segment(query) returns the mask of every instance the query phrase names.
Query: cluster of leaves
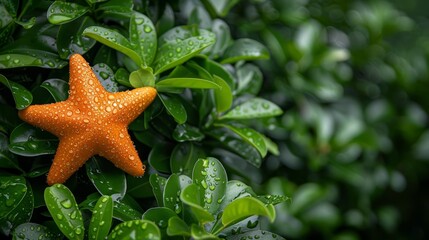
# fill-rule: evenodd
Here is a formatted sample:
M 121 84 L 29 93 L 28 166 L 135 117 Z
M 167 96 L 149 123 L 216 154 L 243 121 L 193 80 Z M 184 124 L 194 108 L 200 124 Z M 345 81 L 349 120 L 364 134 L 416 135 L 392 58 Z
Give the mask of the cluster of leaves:
M 220 5 L 213 1 L 181 1 L 168 3 L 147 1 L 93 0 L 71 2 L 57 1 L 15 1 L 1 0 L 0 7 L 3 18 L 0 28 L 0 69 L 0 81 L 6 88 L 1 89 L 0 108 L 3 113 L 0 118 L 0 169 L 1 207 L 0 218 L 3 235 L 13 233 L 16 239 L 32 236 L 55 238 L 65 236 L 72 239 L 82 239 L 86 233 L 91 239 L 141 234 L 153 238 L 182 236 L 197 239 L 222 237 L 234 239 L 243 237 L 282 238 L 275 234 L 259 230 L 262 226 L 255 215 L 263 215 L 274 221 L 274 204 L 284 202 L 286 198 L 274 195 L 258 196 L 245 184 L 236 180 L 227 181 L 225 169 L 220 162 L 207 156 L 219 156 L 231 176 L 251 182 L 252 173 L 257 174 L 263 158 L 269 153 L 278 154 L 277 144 L 252 127 L 265 120 L 282 114 L 282 109 L 272 102 L 256 96 L 262 86 L 262 74 L 258 67 L 249 61 L 269 58 L 268 50 L 261 44 L 249 38 L 233 40 L 227 23 L 219 18 L 226 15 L 236 1 L 224 2 Z M 57 185 L 46 188 L 45 176 L 58 143 L 58 138 L 20 121 L 16 112 L 30 105 L 64 101 L 68 95 L 67 59 L 74 53 L 82 54 L 93 67 L 94 72 L 106 90 L 113 92 L 145 86 L 154 86 L 158 92 L 158 97 L 147 110 L 129 126 L 142 159 L 148 159 L 148 173 L 142 179 L 127 176 L 102 158 L 94 157 L 64 185 Z
M 428 80 L 427 53 L 428 36 L 414 6 L 422 7 L 425 3 L 418 1 L 406 5 L 389 1 L 364 2 L 360 1 L 291 1 L 273 0 L 248 4 L 240 4 L 237 15 L 230 15 L 227 20 L 239 35 L 260 40 L 269 48 L 273 61 L 259 64 L 269 80 L 262 91 L 262 96 L 274 102 L 287 112 L 280 120 L 270 119 L 260 127 L 269 130 L 265 133 L 279 143 L 279 156 L 271 156 L 264 166 L 267 183 L 264 188 L 273 193 L 290 195 L 295 200 L 292 204 L 279 206 L 279 217 L 272 228 L 290 238 L 348 239 L 397 237 L 424 239 L 425 226 L 429 221 L 410 217 L 423 209 L 424 203 L 419 201 L 412 203 L 415 207 L 411 209 L 408 196 L 428 195 L 418 190 L 422 180 L 427 178 L 427 150 L 423 150 L 428 142 L 427 126 L 428 112 L 428 102 L 424 95 Z M 410 13 L 400 12 L 399 7 L 409 7 Z

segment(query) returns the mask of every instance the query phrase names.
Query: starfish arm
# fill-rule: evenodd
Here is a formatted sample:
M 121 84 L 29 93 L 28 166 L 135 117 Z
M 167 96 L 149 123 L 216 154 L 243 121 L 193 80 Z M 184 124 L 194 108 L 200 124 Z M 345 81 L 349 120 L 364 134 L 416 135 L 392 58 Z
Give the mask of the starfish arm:
M 94 73 L 91 67 L 82 56 L 78 54 L 75 54 L 70 57 L 70 77 L 69 82 L 70 94 L 69 99 L 76 103 L 83 102 L 88 104 L 78 104 L 84 108 L 80 110 L 85 110 L 86 105 L 89 104 L 88 107 L 91 105 L 96 104 L 97 96 L 109 93 L 104 89 L 104 88 Z
M 112 101 L 116 101 L 114 106 L 118 108 L 123 114 L 117 117 L 117 122 L 126 124 L 130 123 L 142 113 L 152 102 L 155 98 L 157 94 L 156 88 L 151 87 L 143 87 L 128 91 L 116 93 L 113 96 Z
M 113 163 L 117 167 L 121 169 L 129 174 L 133 176 L 142 176 L 145 171 L 145 167 L 142 163 L 131 139 L 126 128 L 122 127 L 112 127 L 109 132 L 107 136 L 101 140 L 101 146 L 99 151 L 99 155 L 104 157 Z
M 67 131 L 69 126 L 73 125 L 73 113 L 75 116 L 75 108 L 67 101 L 41 105 L 32 105 L 23 110 L 19 110 L 18 114 L 21 119 L 30 124 L 41 128 L 59 137 L 63 135 Z
M 50 186 L 56 183 L 63 183 L 81 167 L 90 157 L 94 155 L 94 150 L 92 138 L 90 136 L 80 135 L 82 136 L 76 135 L 61 139 L 52 164 L 50 169 L 48 173 L 47 182 Z

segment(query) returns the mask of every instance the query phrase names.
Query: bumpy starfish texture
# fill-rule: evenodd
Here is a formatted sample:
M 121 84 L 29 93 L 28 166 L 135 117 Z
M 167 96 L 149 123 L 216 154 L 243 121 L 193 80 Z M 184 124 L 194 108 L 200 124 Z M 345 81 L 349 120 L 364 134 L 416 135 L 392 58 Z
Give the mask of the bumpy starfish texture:
M 70 57 L 70 77 L 69 84 L 70 88 L 68 100 L 51 104 L 33 105 L 19 112 L 20 118 L 29 123 L 50 132 L 58 137 L 60 142 L 47 177 L 48 184 L 63 183 L 85 163 L 91 156 L 100 155 L 111 161 L 119 168 L 133 176 L 142 176 L 145 170 L 127 130 L 128 125 L 148 107 L 156 96 L 156 90 L 151 87 L 145 87 L 123 92 L 111 93 L 105 90 L 93 72 L 89 65 L 81 55 L 75 54 Z

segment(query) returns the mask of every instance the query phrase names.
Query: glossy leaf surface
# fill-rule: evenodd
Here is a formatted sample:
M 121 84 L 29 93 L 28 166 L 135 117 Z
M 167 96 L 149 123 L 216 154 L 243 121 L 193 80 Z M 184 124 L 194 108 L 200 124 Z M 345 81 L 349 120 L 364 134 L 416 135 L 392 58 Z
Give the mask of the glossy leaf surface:
M 55 1 L 48 9 L 47 13 L 47 17 L 50 23 L 55 24 L 63 24 L 72 21 L 86 13 L 86 12 L 90 9 L 86 7 L 75 3 L 59 1 Z
M 113 202 L 111 196 L 101 196 L 95 205 L 94 210 L 93 208 L 91 220 L 88 228 L 88 239 L 105 239 L 110 231 L 112 221 L 113 211 Z
M 17 109 L 21 110 L 25 108 L 30 105 L 33 99 L 31 92 L 30 92 L 21 85 L 17 83 L 8 80 L 4 75 L 0 74 L 0 82 L 8 88 L 9 88 L 15 101 L 15 105 Z

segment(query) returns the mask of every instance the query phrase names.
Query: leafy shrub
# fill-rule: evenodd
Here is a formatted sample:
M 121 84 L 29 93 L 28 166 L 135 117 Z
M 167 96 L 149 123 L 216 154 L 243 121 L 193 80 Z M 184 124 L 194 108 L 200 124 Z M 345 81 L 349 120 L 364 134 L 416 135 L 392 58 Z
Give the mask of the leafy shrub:
M 252 182 L 252 174 L 257 174 L 263 159 L 268 153 L 278 154 L 277 145 L 254 127 L 257 123 L 282 114 L 282 110 L 270 101 L 257 96 L 262 85 L 262 74 L 258 67 L 249 61 L 266 59 L 270 56 L 265 46 L 252 39 L 233 39 L 226 22 L 217 17 L 226 15 L 235 2 L 226 3 L 220 7 L 213 1 L 182 1 L 169 3 L 144 1 L 102 1 L 50 2 L 12 1 L 2 0 L 0 7 L 2 14 L 0 60 L 0 81 L 4 86 L 0 100 L 2 113 L 0 133 L 1 143 L 1 175 L 0 179 L 2 207 L 0 217 L 3 234 L 17 238 L 57 238 L 82 239 L 86 236 L 91 239 L 133 237 L 153 239 L 183 237 L 202 239 L 221 237 L 231 239 L 251 236 L 269 239 L 282 237 L 262 230 L 258 215 L 267 216 L 272 222 L 275 216 L 274 205 L 286 201 L 286 197 L 274 195 L 258 195 L 243 182 Z M 20 121 L 16 112 L 32 104 L 41 104 L 64 101 L 68 96 L 68 58 L 75 53 L 82 54 L 91 65 L 96 75 L 106 90 L 112 92 L 152 85 L 158 92 L 157 98 L 148 109 L 129 126 L 139 153 L 147 159 L 148 173 L 140 179 L 128 176 L 100 157 L 94 156 L 64 185 L 58 184 L 48 187 L 45 183 L 45 175 L 50 165 L 50 160 L 58 145 L 58 137 Z M 235 180 L 228 181 L 225 168 Z

